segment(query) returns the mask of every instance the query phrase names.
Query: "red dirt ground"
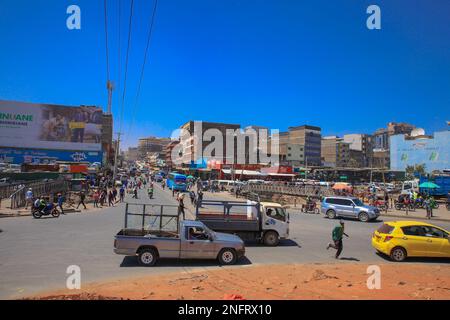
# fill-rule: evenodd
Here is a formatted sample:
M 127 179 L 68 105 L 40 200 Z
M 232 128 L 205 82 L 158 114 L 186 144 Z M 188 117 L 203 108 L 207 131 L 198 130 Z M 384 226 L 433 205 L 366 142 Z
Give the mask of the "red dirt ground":
M 450 299 L 450 266 L 435 264 L 431 265 L 419 264 L 381 264 L 381 289 L 375 289 L 369 290 L 366 283 L 369 276 L 367 269 L 368 265 L 362 264 L 291 264 L 287 265 L 272 265 L 241 267 L 230 267 L 204 271 L 176 273 L 125 279 L 114 281 L 88 284 L 77 291 L 66 290 L 42 294 L 29 298 L 46 300 L 51 299 L 63 300 L 132 299 L 177 300 L 240 299 L 327 299 Z

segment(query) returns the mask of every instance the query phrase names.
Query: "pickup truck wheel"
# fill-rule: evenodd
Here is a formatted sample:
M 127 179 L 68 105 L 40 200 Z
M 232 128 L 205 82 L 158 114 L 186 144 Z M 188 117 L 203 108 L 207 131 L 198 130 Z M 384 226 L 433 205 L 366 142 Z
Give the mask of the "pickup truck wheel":
M 156 263 L 157 257 L 157 255 L 154 249 L 149 249 L 144 249 L 139 252 L 138 259 L 140 264 L 146 266 L 152 266 Z
M 279 237 L 276 231 L 267 231 L 264 235 L 264 244 L 268 246 L 277 246 L 279 243 Z
M 232 249 L 223 249 L 219 254 L 218 258 L 221 265 L 231 265 L 235 264 L 237 260 L 237 256 L 235 251 Z

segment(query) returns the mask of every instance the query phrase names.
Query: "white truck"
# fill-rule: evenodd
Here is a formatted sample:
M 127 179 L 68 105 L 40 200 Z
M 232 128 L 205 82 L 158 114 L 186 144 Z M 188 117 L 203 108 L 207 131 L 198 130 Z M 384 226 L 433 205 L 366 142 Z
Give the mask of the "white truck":
M 260 241 L 268 246 L 277 246 L 280 240 L 289 238 L 289 215 L 281 205 L 277 203 L 269 202 L 249 201 L 245 202 L 241 201 L 226 201 L 204 200 L 196 206 L 196 219 L 202 222 L 214 231 L 235 234 L 245 241 Z

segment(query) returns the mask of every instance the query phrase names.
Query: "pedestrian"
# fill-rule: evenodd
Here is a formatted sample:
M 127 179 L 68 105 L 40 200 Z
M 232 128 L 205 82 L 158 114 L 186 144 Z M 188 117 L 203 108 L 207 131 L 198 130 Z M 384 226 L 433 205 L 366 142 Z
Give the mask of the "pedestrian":
M 100 198 L 100 194 L 98 190 L 95 190 L 93 196 L 94 204 L 94 208 L 99 208 L 98 203 Z
M 178 208 L 178 215 L 182 214 L 183 216 L 183 220 L 185 220 L 185 214 L 184 207 L 185 209 L 184 202 L 184 196 L 185 196 L 184 194 L 180 194 L 178 198 L 179 205 Z
M 82 191 L 84 190 L 80 191 L 79 196 L 79 200 L 80 198 L 77 208 L 78 209 L 81 204 L 83 205 L 85 210 L 87 209 L 87 208 L 84 201 L 85 201 L 86 196 L 84 191 Z
M 138 199 L 138 191 L 137 187 L 134 187 L 133 192 L 133 197 L 134 199 Z
M 106 199 L 106 193 L 104 189 L 102 189 L 100 195 L 100 206 L 103 207 Z
M 65 201 L 65 200 L 64 196 L 60 193 L 58 193 L 57 198 L 57 205 L 60 209 L 62 214 L 65 215 L 64 208 L 63 210 L 63 205 Z
M 28 209 L 28 205 L 30 205 L 30 207 L 33 207 L 33 195 L 32 188 L 29 188 L 25 195 L 26 201 L 26 205 L 25 209 Z
M 203 191 L 201 190 L 200 189 L 197 193 L 197 206 L 201 208 L 202 206 L 203 195 Z
M 109 190 L 108 197 L 108 206 L 110 207 L 114 207 L 114 195 L 112 191 L 113 190 Z
M 117 187 L 113 187 L 112 191 L 113 197 L 113 201 L 116 202 L 118 192 L 116 188 Z
M 338 259 L 343 249 L 343 235 L 347 236 L 345 237 L 349 237 L 344 231 L 344 222 L 345 221 L 341 220 L 339 225 L 338 225 L 333 229 L 332 233 L 332 237 L 334 244 L 330 243 L 328 244 L 327 249 L 328 250 L 329 248 L 333 248 L 337 250 L 335 257 L 337 259 Z
M 195 198 L 195 192 L 191 190 L 189 193 L 192 206 L 193 204 L 194 206 Z
M 121 186 L 120 190 L 119 191 L 120 202 L 124 202 L 125 190 L 124 186 Z
M 386 192 L 385 191 L 384 198 L 385 212 L 387 213 L 389 205 L 389 194 Z

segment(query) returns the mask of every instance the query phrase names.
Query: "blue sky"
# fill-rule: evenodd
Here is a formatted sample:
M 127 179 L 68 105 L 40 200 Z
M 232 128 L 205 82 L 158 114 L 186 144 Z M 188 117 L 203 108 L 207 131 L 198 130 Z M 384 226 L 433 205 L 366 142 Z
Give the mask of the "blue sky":
M 392 0 L 388 1 L 326 0 L 246 0 L 160 0 L 140 100 L 134 112 L 135 98 L 153 0 L 135 0 L 135 6 L 123 127 L 126 146 L 136 144 L 137 137 L 150 135 L 167 136 L 187 120 L 198 120 L 237 123 L 244 125 L 261 125 L 284 130 L 291 126 L 306 124 L 321 126 L 325 135 L 361 132 L 370 133 L 392 121 L 410 122 L 431 131 L 446 129 L 445 120 L 450 120 L 450 0 Z M 2 0 L 0 4 L 0 99 L 74 105 L 107 105 L 103 1 L 87 0 L 54 1 Z M 118 67 L 118 0 L 108 0 L 111 71 L 111 77 L 118 87 L 119 72 Z M 382 17 L 382 29 L 371 31 L 366 28 L 366 8 L 371 4 L 380 5 Z M 66 8 L 73 3 L 81 7 L 81 30 L 70 31 L 66 27 Z M 130 0 L 122 0 L 122 82 Z M 121 93 L 117 89 L 114 94 L 113 111 L 118 129 Z M 132 113 L 136 114 L 130 131 Z

